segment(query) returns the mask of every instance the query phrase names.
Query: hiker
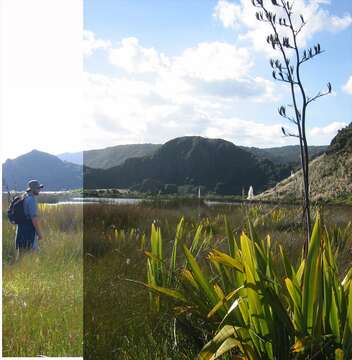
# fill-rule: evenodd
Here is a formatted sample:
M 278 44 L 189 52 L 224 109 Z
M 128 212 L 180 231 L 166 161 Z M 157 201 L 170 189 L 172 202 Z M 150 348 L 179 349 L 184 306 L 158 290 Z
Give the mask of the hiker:
M 38 196 L 40 192 L 43 187 L 37 180 L 32 180 L 28 182 L 28 187 L 23 197 L 23 204 L 24 220 L 17 224 L 16 239 L 16 250 L 17 252 L 16 259 L 18 259 L 20 252 L 31 249 L 36 251 L 38 248 L 38 241 L 43 238 L 40 225 L 39 223 L 36 196 Z

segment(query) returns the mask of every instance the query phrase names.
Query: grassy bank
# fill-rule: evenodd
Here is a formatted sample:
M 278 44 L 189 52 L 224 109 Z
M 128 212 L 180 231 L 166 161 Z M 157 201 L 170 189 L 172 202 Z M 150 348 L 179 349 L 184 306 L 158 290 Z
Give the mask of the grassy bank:
M 9 224 L 3 212 L 3 356 L 11 357 L 44 355 L 49 356 L 81 356 L 83 351 L 82 339 L 83 327 L 83 295 L 82 240 L 82 207 L 75 205 L 56 206 L 50 205 L 40 205 L 40 211 L 45 239 L 40 244 L 40 251 L 36 253 L 27 253 L 16 262 L 14 245 L 15 227 Z

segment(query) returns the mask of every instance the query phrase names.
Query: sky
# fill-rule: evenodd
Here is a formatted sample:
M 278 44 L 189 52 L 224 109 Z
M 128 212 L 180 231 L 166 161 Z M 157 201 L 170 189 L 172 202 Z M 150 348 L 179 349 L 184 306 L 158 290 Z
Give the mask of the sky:
M 2 161 L 8 158 L 13 158 L 30 151 L 36 149 L 55 154 L 65 150 L 78 151 L 82 149 L 82 94 L 83 72 L 82 38 L 83 26 L 83 0 L 0 0 L 0 81 L 1 155 Z
M 178 136 L 193 135 L 226 139 L 239 145 L 267 147 L 295 144 L 297 139 L 282 137 L 281 126 L 292 126 L 278 115 L 277 107 L 291 103 L 289 89 L 272 79 L 269 58 L 278 56 L 265 42 L 268 26 L 257 22 L 251 0 L 84 0 L 0 0 L 1 12 L 0 50 L 1 90 L 1 154 L 3 159 L 16 157 L 35 148 L 55 154 L 132 143 L 162 143 Z M 330 81 L 333 87 L 333 94 L 311 104 L 308 110 L 307 130 L 310 144 L 328 144 L 339 129 L 352 121 L 352 6 L 350 0 L 295 0 L 295 8 L 298 14 L 302 14 L 307 24 L 300 34 L 299 43 L 301 49 L 320 43 L 325 52 L 303 66 L 303 83 L 312 97 Z
M 150 1 L 104 0 L 100 1 L 86 0 L 84 9 L 85 93 L 87 97 L 85 143 L 88 148 L 98 148 L 116 144 L 149 142 L 162 143 L 177 136 L 192 135 L 223 138 L 240 145 L 267 147 L 294 144 L 297 139 L 282 137 L 281 126 L 291 126 L 276 113 L 278 106 L 291 103 L 289 89 L 272 79 L 269 58 L 279 54 L 272 52 L 265 41 L 269 25 L 259 23 L 255 18 L 255 10 L 249 0 L 154 0 Z M 298 14 L 303 14 L 307 24 L 300 34 L 299 44 L 302 49 L 319 43 L 326 52 L 309 63 L 303 64 L 303 82 L 312 97 L 330 81 L 333 86 L 333 94 L 311 104 L 308 113 L 307 127 L 310 144 L 328 144 L 339 128 L 351 122 L 352 78 L 351 56 L 352 52 L 352 6 L 350 0 L 295 0 L 295 8 Z

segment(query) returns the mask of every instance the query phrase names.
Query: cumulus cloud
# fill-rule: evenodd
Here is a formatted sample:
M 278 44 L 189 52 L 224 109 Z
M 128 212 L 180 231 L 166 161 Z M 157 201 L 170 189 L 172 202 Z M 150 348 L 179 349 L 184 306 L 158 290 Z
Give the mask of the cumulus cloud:
M 308 142 L 311 145 L 318 145 L 323 144 L 327 145 L 331 143 L 331 141 L 337 134 L 339 130 L 347 126 L 348 124 L 347 122 L 335 121 L 327 125 L 322 127 L 315 127 L 309 128 L 307 132 Z
M 246 48 L 239 48 L 231 44 L 223 42 L 203 42 L 192 48 L 185 49 L 181 55 L 172 59 L 172 71 L 183 76 L 187 76 L 207 80 L 242 79 L 254 65 L 252 58 Z
M 119 67 L 131 73 L 146 73 L 159 71 L 168 66 L 168 58 L 164 54 L 160 54 L 153 48 L 145 48 L 141 46 L 138 39 L 134 37 L 130 37 L 122 40 L 119 48 L 111 48 L 109 52 L 109 59 L 110 63 Z
M 282 124 L 269 124 L 253 121 L 244 120 L 236 118 L 220 118 L 213 121 L 206 131 L 206 136 L 213 138 L 223 138 L 233 142 L 238 145 L 262 147 L 268 147 L 284 145 L 290 143 L 294 144 L 295 142 L 292 138 L 290 139 L 284 137 L 281 130 Z
M 331 29 L 334 31 L 338 31 L 343 30 L 351 26 L 352 24 L 352 17 L 350 14 L 346 14 L 342 17 L 332 16 L 330 19 L 330 20 Z
M 297 144 L 297 139 L 284 137 L 281 131 L 282 126 L 288 127 L 286 122 L 258 121 L 251 119 L 243 119 L 233 116 L 236 112 L 236 102 L 205 97 L 189 93 L 179 92 L 169 93 L 143 81 L 127 78 L 112 77 L 99 74 L 91 74 L 85 73 L 85 97 L 86 97 L 84 137 L 85 148 L 96 148 L 119 144 L 152 142 L 160 143 L 179 136 L 192 135 L 198 135 L 213 138 L 223 138 L 233 142 L 238 145 L 268 147 Z M 347 125 L 342 122 L 334 122 L 320 129 L 315 127 L 307 129 L 309 144 L 328 144 L 339 129 Z M 296 129 L 290 129 L 293 133 Z
M 352 94 L 352 76 L 350 76 L 350 77 L 346 83 L 343 87 L 343 90 L 349 94 Z
M 132 37 L 123 39 L 115 46 L 106 46 L 106 59 L 120 70 L 116 76 L 89 73 L 85 73 L 85 120 L 84 135 L 86 148 L 95 148 L 117 144 L 152 142 L 159 143 L 178 136 L 191 135 L 199 135 L 214 138 L 223 138 L 240 145 L 264 147 L 270 147 L 297 143 L 297 139 L 284 137 L 281 131 L 282 126 L 288 127 L 286 123 L 241 118 L 234 116 L 240 107 L 264 101 L 274 103 L 279 99 L 275 96 L 278 92 L 273 82 L 260 77 L 255 77 L 251 74 L 254 63 L 248 49 L 223 42 L 204 42 L 186 49 L 176 56 L 167 56 L 156 49 L 143 46 L 137 38 Z M 336 133 L 345 123 L 335 122 L 323 128 L 314 128 L 307 129 L 310 144 L 327 144 Z
M 159 73 L 168 71 L 178 75 L 199 78 L 206 80 L 225 79 L 238 79 L 247 74 L 249 69 L 253 67 L 253 62 L 247 49 L 243 48 L 239 48 L 234 45 L 223 42 L 203 42 L 192 48 L 187 48 L 179 56 L 169 57 L 153 48 L 147 48 L 141 45 L 138 39 L 134 37 L 129 37 L 122 40 L 117 48 L 110 48 L 108 52 L 108 58 L 110 63 L 124 70 L 129 73 Z
M 244 101 L 248 104 L 266 101 L 274 102 L 278 99 L 274 95 L 275 86 L 273 82 L 260 77 L 255 77 L 250 74 L 254 64 L 247 49 L 223 42 L 204 42 L 186 49 L 176 56 L 168 56 L 152 48 L 144 47 L 136 37 L 122 39 L 116 46 L 106 48 L 107 60 L 120 70 L 116 76 L 89 73 L 85 73 L 85 124 L 84 133 L 86 148 L 95 148 L 110 145 L 127 143 L 160 142 L 179 136 L 188 135 L 197 135 L 210 136 L 215 130 L 224 131 L 225 122 L 218 120 L 226 118 L 230 114 L 234 114 Z M 277 131 L 273 137 L 271 128 L 261 127 L 255 134 L 243 136 L 246 132 L 228 128 L 232 141 L 243 143 L 248 142 L 271 145 L 278 140 Z M 251 122 L 243 122 L 243 128 L 256 129 Z M 274 128 L 280 130 L 280 124 Z M 266 138 L 263 134 L 268 134 Z
M 270 56 L 274 54 L 270 46 L 266 42 L 266 38 L 270 31 L 270 26 L 266 23 L 257 21 L 255 14 L 257 10 L 250 1 L 244 0 L 237 2 L 225 0 L 219 0 L 214 9 L 213 16 L 222 23 L 224 27 L 238 29 L 240 39 L 250 41 L 255 50 L 263 52 Z M 347 13 L 341 17 L 332 14 L 323 7 L 331 2 L 327 0 L 296 0 L 294 3 L 295 9 L 295 13 L 302 14 L 308 25 L 303 28 L 298 38 L 299 46 L 303 47 L 307 46 L 307 42 L 317 33 L 323 31 L 337 32 L 346 29 L 352 25 L 352 18 L 351 14 Z M 270 11 L 276 12 L 279 16 L 282 10 L 272 5 L 271 1 L 267 1 L 267 6 Z M 301 22 L 299 16 L 294 19 L 295 26 L 299 26 Z M 290 36 L 289 29 L 282 28 L 283 35 Z
M 143 47 L 137 38 L 131 37 L 122 40 L 117 47 L 108 49 L 108 58 L 110 63 L 134 76 L 149 76 L 146 81 L 153 84 L 158 92 L 166 96 L 173 97 L 192 94 L 202 96 L 208 96 L 228 98 L 250 98 L 256 101 L 268 100 L 273 94 L 273 83 L 260 77 L 250 77 L 250 71 L 254 64 L 252 59 L 247 49 L 223 42 L 203 42 L 194 47 L 185 49 L 180 55 L 171 57 L 159 52 L 155 49 Z
M 110 41 L 108 40 L 97 39 L 95 35 L 92 31 L 87 30 L 83 30 L 83 52 L 84 56 L 91 56 L 94 52 L 95 51 L 99 49 L 103 49 L 105 50 L 111 47 L 112 45 Z
M 321 136 L 328 137 L 330 140 L 337 134 L 338 130 L 339 130 L 347 126 L 347 123 L 343 122 L 333 122 L 324 127 L 315 127 L 310 130 L 311 135 L 316 136 Z
M 188 98 L 178 96 L 174 98 L 169 94 L 159 92 L 156 86 L 144 81 L 134 80 L 127 77 L 115 77 L 99 74 L 85 73 L 85 101 L 86 105 L 84 114 L 85 124 L 84 135 L 86 147 L 91 148 L 117 144 L 152 142 L 160 142 L 160 138 L 167 140 L 165 135 L 184 131 L 192 125 L 200 112 L 199 107 Z
M 209 81 L 197 79 L 190 79 L 190 84 L 192 85 L 194 94 L 201 96 L 214 96 L 231 99 L 237 98 L 238 99 L 251 99 L 256 102 L 272 101 L 276 99 L 273 89 L 274 87 L 272 82 L 261 78 L 245 78 L 247 79 L 235 80 L 228 79 L 222 80 L 215 80 Z
M 225 28 L 235 28 L 238 24 L 238 20 L 241 16 L 242 10 L 241 6 L 234 3 L 231 3 L 225 0 L 219 0 L 214 10 L 213 16 L 221 21 Z
M 233 142 L 238 145 L 262 147 L 270 147 L 288 145 L 298 145 L 298 140 L 295 138 L 283 136 L 281 128 L 283 126 L 287 129 L 287 123 L 264 123 L 256 121 L 251 121 L 234 118 L 219 118 L 212 121 L 207 128 L 204 134 L 209 137 L 214 138 L 223 138 Z M 317 128 L 315 127 L 307 129 L 307 135 L 309 144 L 313 145 L 318 144 L 329 144 L 331 140 L 337 133 L 341 129 L 348 125 L 347 123 L 341 122 L 333 122 L 322 128 Z M 293 133 L 295 132 L 295 128 L 288 128 Z
M 272 146 L 276 144 L 288 143 L 280 134 L 281 125 L 262 124 L 251 121 L 246 121 L 226 116 L 226 112 L 233 114 L 236 110 L 236 102 L 218 99 L 217 101 L 206 96 L 195 96 L 192 92 L 186 93 L 182 91 L 169 93 L 144 81 L 133 80 L 128 78 L 111 77 L 106 75 L 85 73 L 85 98 L 86 102 L 85 113 L 84 141 L 86 148 L 94 148 L 117 144 L 149 142 L 163 142 L 178 136 L 191 135 L 199 135 L 211 137 L 222 137 L 243 145 Z

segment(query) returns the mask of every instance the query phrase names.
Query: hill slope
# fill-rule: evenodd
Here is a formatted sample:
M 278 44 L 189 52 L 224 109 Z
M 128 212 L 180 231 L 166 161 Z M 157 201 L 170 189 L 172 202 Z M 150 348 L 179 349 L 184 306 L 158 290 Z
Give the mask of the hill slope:
M 62 160 L 69 161 L 78 164 L 87 166 L 92 168 L 101 169 L 108 169 L 122 164 L 126 159 L 131 158 L 142 157 L 152 155 L 162 145 L 156 144 L 129 144 L 127 145 L 119 145 L 102 149 L 84 151 L 82 156 L 82 152 L 72 153 L 64 153 L 57 156 Z
M 290 145 L 287 146 L 268 148 L 244 147 L 241 147 L 245 150 L 249 151 L 255 155 L 260 158 L 265 158 L 270 160 L 276 164 L 290 164 L 295 167 L 300 165 L 300 149 L 299 145 Z M 329 146 L 309 146 L 309 156 L 313 159 L 325 152 Z
M 98 169 L 106 169 L 120 165 L 128 158 L 142 157 L 154 154 L 162 145 L 157 144 L 135 144 L 131 145 L 119 145 L 102 149 L 90 150 L 82 152 L 70 153 L 69 152 L 57 155 L 62 160 L 77 164 L 82 165 L 84 160 L 84 165 L 90 167 Z M 251 152 L 254 155 L 262 159 L 267 159 L 278 165 L 290 165 L 293 167 L 300 166 L 300 161 L 299 146 L 294 145 L 292 146 L 288 146 L 268 148 L 261 148 L 240 146 L 243 150 Z M 309 146 L 309 152 L 311 157 L 314 158 L 326 151 L 327 146 Z
M 340 131 L 332 141 L 325 154 L 322 155 L 310 162 L 310 188 L 311 198 L 313 201 L 320 200 L 327 201 L 339 199 L 345 199 L 352 196 L 352 123 Z M 275 187 L 257 196 L 258 199 L 281 199 L 283 200 L 296 199 L 302 194 L 302 174 L 300 170 L 292 177 L 290 177 L 281 182 Z
M 250 184 L 259 191 L 287 175 L 288 169 L 275 166 L 270 160 L 260 160 L 253 155 L 230 142 L 220 139 L 210 139 L 194 136 L 186 136 L 169 141 L 159 148 L 153 155 L 141 158 L 129 158 L 122 165 L 106 170 L 85 169 L 84 188 L 104 188 L 129 187 L 141 184 L 148 179 L 161 184 L 190 185 L 201 185 L 212 191 L 216 190 L 220 193 L 227 194 L 241 194 L 243 188 L 247 191 Z
M 83 180 L 82 182 L 83 171 L 81 166 L 67 162 L 61 160 L 55 156 L 47 153 L 36 150 L 34 150 L 26 154 L 18 157 L 12 160 L 8 159 L 2 166 L 3 178 L 3 185 L 7 185 L 11 189 L 19 191 L 25 190 L 27 186 L 27 182 L 31 179 L 37 179 L 45 185 L 45 190 L 53 191 L 56 190 L 63 190 L 81 188 Z

